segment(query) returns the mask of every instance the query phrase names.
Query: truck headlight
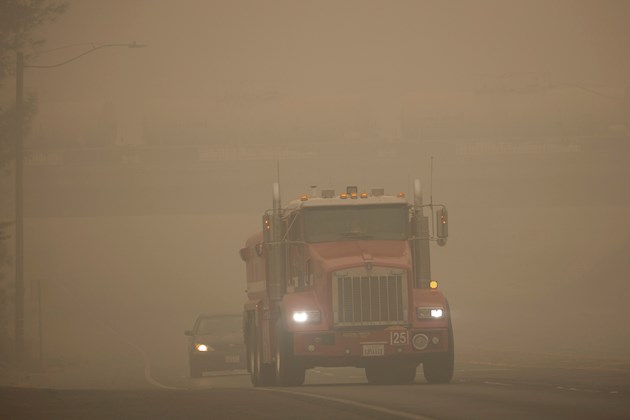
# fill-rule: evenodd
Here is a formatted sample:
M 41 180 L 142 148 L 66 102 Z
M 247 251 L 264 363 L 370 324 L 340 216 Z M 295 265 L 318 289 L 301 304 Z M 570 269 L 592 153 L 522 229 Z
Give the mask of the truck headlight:
M 418 319 L 440 319 L 445 317 L 446 313 L 443 307 L 416 307 L 416 314 Z
M 294 311 L 292 314 L 292 320 L 297 323 L 303 324 L 304 323 L 319 323 L 321 320 L 321 316 L 319 311 Z

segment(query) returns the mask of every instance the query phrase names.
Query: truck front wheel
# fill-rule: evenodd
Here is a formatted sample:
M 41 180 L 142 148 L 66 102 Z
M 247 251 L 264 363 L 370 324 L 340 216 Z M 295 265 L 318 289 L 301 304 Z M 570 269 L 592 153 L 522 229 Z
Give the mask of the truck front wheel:
M 250 356 L 250 360 L 249 362 L 251 367 L 250 376 L 252 385 L 256 387 L 262 387 L 274 385 L 273 369 L 271 365 L 264 364 L 262 360 L 262 344 L 258 338 L 256 327 L 253 325 L 250 332 L 248 352 Z
M 434 384 L 447 383 L 451 381 L 454 369 L 454 360 L 452 352 L 446 352 L 446 353 L 431 355 L 431 357 L 423 361 L 424 376 L 427 382 Z
M 365 371 L 368 383 L 373 384 L 406 384 L 413 383 L 415 379 L 417 363 L 413 362 L 393 362 L 391 363 L 382 363 L 366 366 Z
M 295 361 L 293 354 L 292 338 L 290 334 L 280 330 L 278 333 L 278 339 L 276 345 L 276 361 L 275 366 L 276 384 L 279 386 L 299 386 L 303 384 L 305 379 L 305 368 Z
M 392 375 L 393 373 L 395 383 L 402 384 L 409 384 L 414 382 L 416 375 L 417 363 L 413 362 L 409 363 L 400 363 L 394 366 L 392 370 Z
M 449 351 L 442 353 L 438 353 L 430 355 L 422 362 L 425 378 L 429 383 L 434 384 L 447 383 L 451 381 L 454 371 L 454 344 L 452 327 L 449 321 Z

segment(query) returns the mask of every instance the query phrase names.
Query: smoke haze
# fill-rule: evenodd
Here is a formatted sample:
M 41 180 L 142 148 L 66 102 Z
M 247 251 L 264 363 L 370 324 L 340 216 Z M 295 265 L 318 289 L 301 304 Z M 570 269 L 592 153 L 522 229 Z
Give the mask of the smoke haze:
M 271 185 L 279 175 L 284 203 L 316 185 L 341 191 L 347 185 L 385 187 L 386 192 L 409 191 L 412 178 L 421 177 L 428 198 L 449 206 L 451 236 L 446 248 L 433 247 L 432 272 L 451 303 L 458 348 L 505 348 L 541 352 L 575 352 L 600 355 L 627 354 L 630 344 L 626 320 L 630 318 L 630 236 L 628 170 L 630 131 L 630 3 L 623 1 L 222 1 L 72 0 L 68 11 L 57 23 L 45 27 L 46 48 L 29 62 L 53 65 L 101 43 L 146 43 L 146 48 L 106 48 L 57 69 L 26 69 L 25 91 L 37 94 L 39 111 L 25 142 L 35 153 L 25 168 L 25 275 L 27 286 L 27 334 L 32 346 L 36 341 L 36 283 L 42 281 L 45 349 L 49 364 L 114 362 L 134 344 L 145 350 L 153 360 L 186 369 L 185 331 L 199 313 L 239 313 L 245 300 L 245 268 L 237 253 L 247 237 L 259 228 L 262 212 L 271 206 Z M 13 194 L 10 174 L 2 180 L 3 197 Z M 2 203 L 3 218 L 12 218 L 11 202 Z M 12 99 L 10 82 L 2 87 L 7 103 Z

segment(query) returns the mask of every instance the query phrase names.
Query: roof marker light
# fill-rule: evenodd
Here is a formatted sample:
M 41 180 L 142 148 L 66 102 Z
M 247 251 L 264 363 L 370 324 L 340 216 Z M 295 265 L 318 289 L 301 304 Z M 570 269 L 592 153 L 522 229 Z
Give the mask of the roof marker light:
M 429 286 L 430 288 L 436 290 L 438 286 L 438 282 L 434 280 L 431 280 L 429 284 Z
M 308 199 L 308 195 L 304 194 L 300 196 L 300 200 L 303 201 L 307 201 Z
M 340 196 L 341 199 L 346 199 L 348 198 L 348 194 L 346 193 L 341 193 Z
M 405 193 L 403 192 L 399 192 L 397 195 L 397 197 L 401 198 L 405 198 Z
M 360 198 L 367 198 L 368 196 L 368 194 L 364 192 L 360 194 Z

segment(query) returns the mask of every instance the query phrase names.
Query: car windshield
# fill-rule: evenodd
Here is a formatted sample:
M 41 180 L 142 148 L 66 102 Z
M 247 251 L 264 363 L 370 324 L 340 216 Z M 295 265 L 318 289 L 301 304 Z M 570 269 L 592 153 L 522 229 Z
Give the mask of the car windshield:
M 196 334 L 211 335 L 223 335 L 238 332 L 242 330 L 241 317 L 239 316 L 217 316 L 215 317 L 205 317 L 199 319 L 196 330 Z
M 408 238 L 408 211 L 405 205 L 364 205 L 362 206 L 336 206 L 305 209 L 304 228 L 306 242 L 325 242 L 347 240 L 403 240 Z

